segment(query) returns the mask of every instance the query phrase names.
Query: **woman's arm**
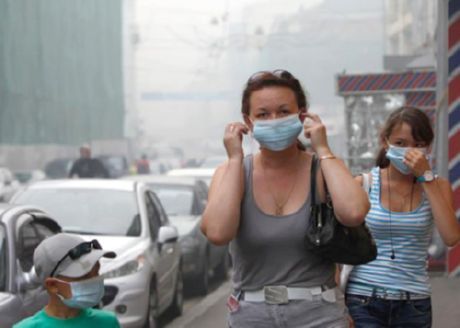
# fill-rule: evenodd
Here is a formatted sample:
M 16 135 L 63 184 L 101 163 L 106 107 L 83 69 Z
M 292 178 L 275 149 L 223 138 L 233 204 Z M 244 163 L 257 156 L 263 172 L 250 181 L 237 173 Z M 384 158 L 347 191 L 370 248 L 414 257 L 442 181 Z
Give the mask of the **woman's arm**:
M 460 238 L 460 227 L 455 215 L 453 204 L 453 193 L 449 182 L 446 179 L 438 178 L 428 182 L 423 182 L 422 185 L 424 191 L 427 196 L 430 203 L 435 223 L 443 240 L 448 246 L 452 246 L 459 242 Z M 426 171 L 431 169 L 425 154 L 416 148 L 413 148 L 406 152 L 404 162 L 411 170 L 415 177 L 421 177 Z
M 460 226 L 456 218 L 453 206 L 453 192 L 450 184 L 446 179 L 438 178 L 430 182 L 422 182 L 423 189 L 430 203 L 433 215 L 435 224 L 445 244 L 449 246 L 455 246 L 460 240 Z
M 311 144 L 319 159 L 323 157 L 333 157 L 326 159 L 320 160 L 320 167 L 333 202 L 335 214 L 342 224 L 349 226 L 357 226 L 363 223 L 370 206 L 367 194 L 362 188 L 360 184 L 354 179 L 349 171 L 342 161 L 334 157 L 328 145 L 325 126 L 317 115 L 307 112 L 304 116 L 310 120 L 304 120 L 304 133 L 306 137 L 311 139 Z
M 229 160 L 216 170 L 212 180 L 208 196 L 208 202 L 202 218 L 201 226 L 201 230 L 211 243 L 218 245 L 225 245 L 235 238 L 238 230 L 240 219 L 240 211 L 241 203 L 244 191 L 244 173 L 242 141 L 242 137 L 248 130 L 247 126 L 241 123 L 232 123 L 227 126 L 224 137 L 224 143 Z
M 321 168 L 334 206 L 334 211 L 338 219 L 343 224 L 347 226 L 357 226 L 363 223 L 366 216 L 370 208 L 370 205 L 367 194 L 362 187 L 362 177 L 354 178 L 341 160 L 335 158 L 325 159 L 320 161 Z M 332 154 L 330 150 L 324 149 L 319 157 Z
M 230 242 L 236 236 L 239 225 L 240 217 L 240 206 L 244 191 L 244 171 L 243 164 L 242 159 L 231 159 L 216 170 L 212 180 L 208 196 L 208 201 L 201 224 L 201 230 L 212 243 L 218 245 L 224 245 Z

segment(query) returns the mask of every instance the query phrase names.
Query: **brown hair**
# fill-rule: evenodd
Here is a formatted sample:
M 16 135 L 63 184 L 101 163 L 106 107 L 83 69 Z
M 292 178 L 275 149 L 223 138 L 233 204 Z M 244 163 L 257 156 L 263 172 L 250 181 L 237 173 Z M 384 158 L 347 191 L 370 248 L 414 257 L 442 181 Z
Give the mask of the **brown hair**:
M 249 115 L 250 111 L 250 98 L 253 92 L 260 90 L 267 87 L 284 87 L 288 88 L 294 92 L 298 106 L 301 111 L 306 111 L 308 108 L 308 104 L 306 95 L 298 79 L 293 76 L 292 74 L 287 71 L 278 69 L 272 72 L 268 71 L 263 71 L 253 74 L 248 80 L 244 89 L 242 99 L 242 106 L 241 110 L 243 114 Z
M 431 145 L 434 138 L 434 134 L 430 120 L 426 113 L 420 109 L 413 107 L 408 107 L 404 106 L 397 109 L 390 114 L 381 130 L 380 139 L 381 146 L 376 159 L 376 165 L 382 168 L 388 167 L 390 162 L 386 157 L 386 150 L 383 146 L 384 142 L 388 139 L 395 127 L 404 123 L 408 124 L 411 128 L 412 136 L 416 141 L 424 142 L 427 146 Z

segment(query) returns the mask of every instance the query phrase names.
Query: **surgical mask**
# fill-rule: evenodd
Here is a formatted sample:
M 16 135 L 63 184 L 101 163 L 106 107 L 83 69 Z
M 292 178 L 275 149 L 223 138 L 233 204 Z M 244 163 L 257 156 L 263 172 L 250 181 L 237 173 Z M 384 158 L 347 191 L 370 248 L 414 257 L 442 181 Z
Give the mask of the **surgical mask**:
M 58 296 L 65 305 L 71 308 L 76 308 L 81 309 L 90 308 L 95 306 L 99 304 L 104 294 L 104 282 L 103 278 L 99 276 L 99 277 L 88 279 L 88 280 L 72 282 L 67 282 L 60 280 L 61 282 L 69 284 L 71 289 L 72 297 L 68 299 L 64 298 L 63 296 L 58 294 Z
M 274 151 L 281 151 L 287 148 L 293 144 L 302 130 L 302 124 L 297 113 L 280 119 L 264 120 L 258 120 L 252 123 L 254 124 L 253 132 L 253 136 L 262 147 Z
M 406 152 L 411 148 L 407 147 L 400 147 L 389 144 L 389 148 L 386 153 L 386 158 L 388 158 L 395 168 L 400 172 L 405 175 L 407 175 L 411 173 L 411 169 L 403 162 Z M 416 149 L 422 152 L 426 155 L 427 153 L 427 148 L 418 148 Z

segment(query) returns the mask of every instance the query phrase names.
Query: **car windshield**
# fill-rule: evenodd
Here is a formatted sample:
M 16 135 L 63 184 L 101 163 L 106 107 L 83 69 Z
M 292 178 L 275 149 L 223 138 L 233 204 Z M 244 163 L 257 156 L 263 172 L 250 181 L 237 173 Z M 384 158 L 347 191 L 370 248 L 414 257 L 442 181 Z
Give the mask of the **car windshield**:
M 8 268 L 7 267 L 7 252 L 6 243 L 7 241 L 4 227 L 0 225 L 0 292 L 5 291 L 6 289 L 6 276 Z
M 193 208 L 193 187 L 170 185 L 157 185 L 155 184 L 151 186 L 154 190 L 159 198 L 164 208 L 168 215 L 172 216 L 183 215 L 191 215 Z
M 22 204 L 28 204 L 38 206 L 47 211 L 60 224 L 64 231 L 83 234 L 107 235 L 120 236 L 139 236 L 141 232 L 141 221 L 139 216 L 134 193 L 130 191 L 113 190 L 105 189 L 59 188 L 61 189 L 28 189 L 18 196 L 15 202 Z

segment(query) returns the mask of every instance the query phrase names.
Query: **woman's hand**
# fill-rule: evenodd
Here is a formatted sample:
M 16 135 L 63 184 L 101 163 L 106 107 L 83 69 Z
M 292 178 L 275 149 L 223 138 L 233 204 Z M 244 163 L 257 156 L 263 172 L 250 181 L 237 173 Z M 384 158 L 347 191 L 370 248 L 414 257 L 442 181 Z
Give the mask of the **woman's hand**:
M 240 122 L 235 122 L 227 125 L 224 135 L 224 144 L 229 159 L 236 158 L 240 159 L 244 157 L 243 152 L 242 141 L 243 135 L 248 133 L 249 129 L 246 125 Z
M 404 162 L 411 170 L 414 175 L 414 176 L 418 177 L 423 175 L 427 170 L 431 170 L 431 168 L 428 161 L 426 156 L 423 152 L 416 148 L 410 148 L 406 153 L 404 158 Z
M 319 157 L 331 154 L 331 151 L 327 142 L 326 129 L 325 125 L 321 121 L 318 115 L 307 112 L 302 114 L 304 118 L 304 133 L 305 137 L 310 139 L 312 147 L 315 152 Z

